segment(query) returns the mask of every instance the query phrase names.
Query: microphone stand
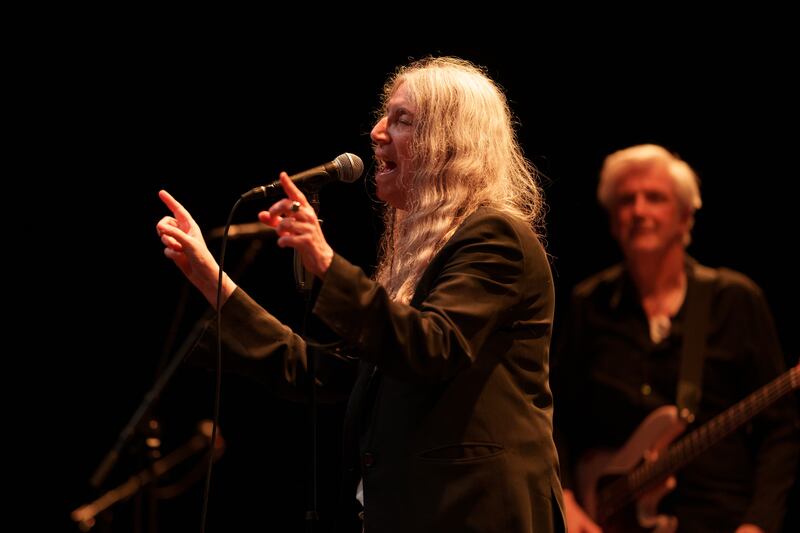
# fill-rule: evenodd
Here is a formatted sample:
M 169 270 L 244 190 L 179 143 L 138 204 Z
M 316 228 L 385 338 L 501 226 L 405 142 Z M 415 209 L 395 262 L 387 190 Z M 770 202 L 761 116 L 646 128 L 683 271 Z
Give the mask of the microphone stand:
M 213 308 L 205 312 L 201 318 L 196 321 L 191 330 L 167 365 L 161 371 L 152 387 L 145 395 L 141 403 L 120 433 L 113 447 L 109 450 L 91 476 L 89 481 L 92 488 L 100 488 L 119 459 L 123 451 L 130 442 L 145 417 L 151 410 L 153 405 L 177 369 L 198 342 L 207 323 L 214 315 L 215 311 Z M 250 242 L 231 278 L 237 279 L 252 263 L 263 246 L 262 238 L 256 238 Z M 175 324 L 173 323 L 161 359 L 158 366 L 162 367 L 168 352 L 168 347 L 174 337 Z M 179 307 L 185 306 L 185 298 L 181 297 Z M 150 516 L 154 517 L 155 509 L 151 505 Z M 153 419 L 149 425 L 158 425 Z M 274 236 L 274 232 L 263 234 Z M 181 309 L 176 315 L 182 315 Z M 151 532 L 155 530 L 151 524 Z
M 190 352 L 200 337 L 205 325 L 205 320 L 199 320 L 194 326 L 190 334 L 186 337 L 173 358 L 157 379 L 152 388 L 145 394 L 144 399 L 121 432 L 112 448 L 105 456 L 90 478 L 90 484 L 95 488 L 100 488 L 125 448 L 132 439 L 137 429 L 179 366 Z M 129 486 L 133 491 L 123 490 L 126 496 L 135 492 L 142 485 L 149 485 L 146 482 L 159 477 L 157 473 L 158 462 L 151 464 L 135 477 L 138 481 Z M 156 532 L 156 513 L 154 493 L 149 493 L 147 500 L 147 515 L 148 531 Z M 152 429 L 157 428 L 157 422 L 152 419 L 148 425 Z M 141 531 L 141 524 L 137 524 L 135 531 Z M 137 507 L 145 503 L 137 502 Z M 151 461 L 155 456 L 150 456 Z
M 99 488 L 103 483 L 120 456 L 122 451 L 132 438 L 136 429 L 181 363 L 194 346 L 206 324 L 201 320 L 196 323 L 192 331 L 186 338 L 168 365 L 157 379 L 152 388 L 145 394 L 144 399 L 121 432 L 115 444 L 103 459 L 90 478 L 90 484 L 95 488 Z
M 149 466 L 132 476 L 124 483 L 108 491 L 90 503 L 83 505 L 71 512 L 71 517 L 78 525 L 82 532 L 89 531 L 95 524 L 98 515 L 113 505 L 138 493 L 145 487 L 149 486 L 180 464 L 185 462 L 192 456 L 210 446 L 211 428 L 211 421 L 205 420 L 198 425 L 198 432 L 182 446 L 165 457 L 156 460 Z M 215 461 L 222 455 L 225 445 L 224 440 L 219 439 L 213 452 Z M 177 483 L 175 487 L 170 487 L 173 492 L 184 490 L 194 479 L 186 479 L 185 481 Z M 150 530 L 155 532 L 154 525 L 151 519 Z M 151 496 L 164 497 L 153 493 Z
M 306 350 L 308 367 L 309 399 L 309 418 L 311 445 L 311 461 L 310 484 L 308 496 L 308 506 L 305 513 L 306 529 L 309 533 L 313 532 L 319 519 L 317 497 L 318 469 L 317 458 L 318 430 L 317 426 L 318 412 L 318 402 L 316 380 L 316 373 L 317 357 L 316 350 L 307 343 Z M 303 296 L 305 300 L 305 306 L 302 321 L 301 338 L 307 339 L 308 320 L 311 312 L 312 296 L 312 290 L 315 277 L 303 266 L 301 258 L 295 249 L 294 256 L 294 273 L 297 289 Z M 320 203 L 318 190 L 311 190 L 307 196 L 309 203 L 316 213 L 319 213 Z

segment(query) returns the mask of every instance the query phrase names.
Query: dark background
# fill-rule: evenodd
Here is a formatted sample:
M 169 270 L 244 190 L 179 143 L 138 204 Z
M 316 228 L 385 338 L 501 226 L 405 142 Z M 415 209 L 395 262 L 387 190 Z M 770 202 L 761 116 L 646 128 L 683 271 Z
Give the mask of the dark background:
M 53 145 L 47 156 L 72 176 L 54 185 L 55 202 L 42 208 L 49 275 L 37 281 L 48 309 L 47 326 L 38 328 L 31 344 L 50 355 L 44 384 L 47 407 L 41 416 L 49 436 L 35 470 L 46 477 L 59 530 L 76 531 L 68 512 L 100 495 L 87 480 L 152 385 L 158 368 L 171 356 L 205 307 L 193 291 L 185 291 L 181 274 L 163 255 L 154 224 L 167 212 L 156 196 L 161 187 L 170 191 L 206 230 L 223 225 L 237 196 L 252 187 L 276 179 L 280 170 L 295 172 L 330 160 L 348 150 L 370 162 L 369 134 L 382 83 L 393 67 L 428 54 L 455 54 L 480 64 L 505 88 L 519 122 L 519 136 L 526 153 L 541 171 L 548 205 L 547 238 L 561 314 L 573 283 L 619 259 L 594 195 L 599 165 L 609 152 L 635 143 L 656 142 L 680 154 L 701 175 L 704 206 L 699 212 L 690 253 L 706 265 L 731 267 L 749 275 L 762 287 L 772 308 L 789 363 L 796 362 L 800 341 L 794 321 L 797 292 L 793 257 L 797 228 L 795 195 L 798 107 L 794 44 L 778 29 L 759 41 L 732 34 L 723 41 L 687 38 L 683 27 L 662 35 L 642 34 L 612 41 L 600 35 L 586 35 L 579 47 L 572 36 L 542 36 L 533 25 L 514 42 L 458 45 L 443 39 L 412 40 L 400 20 L 351 47 L 334 40 L 307 53 L 295 40 L 247 35 L 235 43 L 216 39 L 156 42 L 134 32 L 115 39 L 113 28 L 100 40 L 75 35 L 69 47 L 53 47 L 40 67 L 59 89 L 32 93 L 47 114 L 46 126 L 30 124 Z M 227 375 L 223 378 L 221 428 L 228 450 L 214 469 L 208 531 L 301 531 L 308 490 L 309 436 L 306 406 L 275 398 L 267 388 L 242 377 Z M 321 216 L 334 249 L 369 272 L 374 266 L 380 209 L 368 178 L 351 185 L 333 184 L 323 190 Z M 213 380 L 205 371 L 181 366 L 155 407 L 166 454 L 192 436 L 196 422 L 211 415 Z M 304 306 L 293 288 L 291 253 L 268 242 L 241 277 L 241 285 L 280 318 L 298 325 Z M 320 530 L 327 528 L 337 495 L 339 429 L 343 405 L 320 407 Z M 184 495 L 160 503 L 158 514 L 161 531 L 197 530 L 200 520 L 202 485 L 196 482 Z M 108 489 L 142 467 L 142 453 L 126 452 L 103 488 Z M 113 531 L 133 531 L 134 504 L 114 505 Z M 232 272 L 248 243 L 230 242 L 226 269 Z M 238 211 L 234 222 L 253 222 L 259 202 Z

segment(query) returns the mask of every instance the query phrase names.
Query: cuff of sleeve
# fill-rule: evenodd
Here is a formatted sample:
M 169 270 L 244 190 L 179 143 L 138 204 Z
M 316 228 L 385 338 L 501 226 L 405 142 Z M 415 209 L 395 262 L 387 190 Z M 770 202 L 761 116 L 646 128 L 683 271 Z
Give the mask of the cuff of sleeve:
M 336 253 L 326 273 L 318 296 L 313 311 L 322 320 L 337 334 L 346 340 L 353 342 L 357 341 L 359 334 L 363 314 L 366 308 L 364 302 L 369 300 L 360 296 L 371 293 L 371 284 L 374 288 L 375 283 L 367 278 L 361 269 L 353 265 Z
M 222 339 L 229 346 L 237 348 L 240 353 L 250 354 L 254 348 L 275 343 L 291 343 L 293 335 L 292 329 L 283 324 L 271 315 L 266 313 L 262 309 L 245 291 L 237 287 L 222 307 Z M 248 324 L 253 325 L 252 327 L 242 327 Z

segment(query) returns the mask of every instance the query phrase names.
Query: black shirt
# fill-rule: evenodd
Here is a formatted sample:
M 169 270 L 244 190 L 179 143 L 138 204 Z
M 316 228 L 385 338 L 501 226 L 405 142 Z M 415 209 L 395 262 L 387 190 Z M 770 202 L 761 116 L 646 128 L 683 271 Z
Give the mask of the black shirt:
M 565 486 L 572 486 L 575 462 L 588 449 L 620 447 L 651 410 L 675 402 L 681 350 L 686 327 L 686 300 L 672 321 L 670 334 L 658 344 L 651 339 L 648 320 L 640 304 L 636 289 L 625 268 L 618 265 L 589 278 L 574 289 L 570 317 L 554 361 L 555 421 Z M 795 399 L 788 395 L 732 435 L 717 443 L 677 473 L 678 487 L 662 501 L 660 509 L 678 517 L 680 531 L 733 531 L 740 523 L 754 523 L 771 532 L 779 529 L 785 510 L 786 496 L 794 480 L 800 448 Z M 760 289 L 746 275 L 720 268 L 712 291 L 711 314 L 708 324 L 701 399 L 696 420 L 687 429 L 687 434 L 786 371 L 771 314 Z M 687 298 L 693 294 L 695 261 L 687 260 Z

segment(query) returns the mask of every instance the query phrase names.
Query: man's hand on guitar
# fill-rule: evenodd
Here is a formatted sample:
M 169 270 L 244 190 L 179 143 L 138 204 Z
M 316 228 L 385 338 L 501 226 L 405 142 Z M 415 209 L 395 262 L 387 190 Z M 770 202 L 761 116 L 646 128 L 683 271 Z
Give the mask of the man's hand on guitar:
M 602 533 L 602 529 L 591 519 L 575 499 L 574 494 L 571 490 L 563 490 L 564 497 L 566 518 L 567 520 L 567 530 L 571 533 Z

